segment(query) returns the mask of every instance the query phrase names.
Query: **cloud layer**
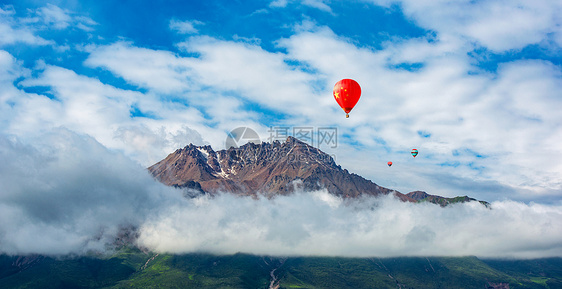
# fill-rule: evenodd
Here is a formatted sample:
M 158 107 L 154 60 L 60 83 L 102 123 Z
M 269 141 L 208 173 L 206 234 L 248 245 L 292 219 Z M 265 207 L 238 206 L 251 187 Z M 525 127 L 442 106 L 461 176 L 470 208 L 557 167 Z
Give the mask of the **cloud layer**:
M 273 199 L 241 197 L 226 193 L 214 197 L 204 196 L 193 199 L 183 199 L 182 191 L 166 187 L 158 183 L 142 168 L 118 152 L 109 150 L 90 137 L 73 133 L 65 128 L 47 132 L 29 143 L 12 138 L 1 137 L 0 192 L 0 217 L 5 221 L 0 224 L 0 253 L 15 254 L 82 254 L 111 250 L 116 239 L 123 230 L 135 228 L 138 235 L 138 245 L 160 252 L 182 253 L 195 252 L 209 252 L 219 254 L 244 253 L 287 256 L 304 255 L 364 257 L 417 256 L 460 256 L 532 258 L 562 256 L 562 207 L 557 205 L 526 204 L 512 201 L 494 201 L 489 209 L 477 202 L 453 205 L 443 208 L 437 205 L 404 203 L 391 196 L 353 200 L 342 200 L 323 191 L 299 192 L 289 196 L 279 196 Z
M 532 258 L 562 256 L 562 246 L 559 242 L 562 238 L 562 206 L 528 205 L 510 201 L 494 202 L 489 209 L 477 202 L 454 205 L 444 208 L 431 204 L 418 204 L 404 203 L 391 196 L 344 201 L 323 191 L 309 193 L 299 193 L 289 196 L 280 196 L 271 200 L 261 198 L 257 200 L 225 194 L 214 198 L 201 197 L 170 208 L 153 220 L 149 220 L 142 228 L 139 242 L 157 251 L 181 253 L 202 251 L 223 254 L 242 252 L 254 254 L 290 256 L 341 256 L 360 257 L 377 256 L 381 257 L 402 256 L 460 256 Z
M 35 139 L 32 144 L 5 137 L 0 138 L 0 153 L 2 161 L 0 165 L 0 216 L 3 221 L 0 225 L 0 252 L 10 254 L 44 254 L 48 255 L 69 254 L 84 254 L 90 251 L 104 251 L 110 247 L 122 229 L 139 227 L 152 212 L 158 212 L 164 204 L 176 202 L 181 196 L 151 179 L 147 171 L 119 153 L 110 151 L 90 137 L 76 134 L 66 129 L 57 129 L 46 133 Z

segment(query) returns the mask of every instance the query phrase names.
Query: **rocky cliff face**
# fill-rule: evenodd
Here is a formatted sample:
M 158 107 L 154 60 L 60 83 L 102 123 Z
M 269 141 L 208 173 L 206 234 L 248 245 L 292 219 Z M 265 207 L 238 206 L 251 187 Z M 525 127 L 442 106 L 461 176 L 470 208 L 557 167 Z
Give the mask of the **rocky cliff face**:
M 335 163 L 332 157 L 322 151 L 292 137 L 288 137 L 284 143 L 278 142 L 257 144 L 249 143 L 238 148 L 231 148 L 227 150 L 215 151 L 209 146 L 198 146 L 190 145 L 176 151 L 169 155 L 163 160 L 150 167 L 149 171 L 159 180 L 165 184 L 172 186 L 187 187 L 209 193 L 224 191 L 244 195 L 253 195 L 259 193 L 269 196 L 280 194 L 289 194 L 297 189 L 310 190 L 326 189 L 332 194 L 344 197 L 357 197 L 363 194 L 376 196 L 382 194 L 392 193 L 404 201 L 415 201 L 409 197 L 396 191 L 379 186 L 374 183 L 344 169 Z

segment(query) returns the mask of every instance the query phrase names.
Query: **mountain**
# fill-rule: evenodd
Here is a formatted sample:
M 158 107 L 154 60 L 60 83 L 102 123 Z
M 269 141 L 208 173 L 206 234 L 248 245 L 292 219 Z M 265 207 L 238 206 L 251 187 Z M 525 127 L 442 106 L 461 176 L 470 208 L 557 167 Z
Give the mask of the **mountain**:
M 453 198 L 449 198 L 440 196 L 427 194 L 426 192 L 420 191 L 414 191 L 405 195 L 418 202 L 428 202 L 440 205 L 440 206 L 444 207 L 450 204 L 468 202 L 473 201 L 477 201 L 489 208 L 490 204 L 485 201 L 480 201 L 470 197 L 466 196 L 458 196 Z
M 479 201 L 467 196 L 462 196 L 450 198 L 433 195 L 420 191 L 416 191 L 405 194 L 378 185 L 337 165 L 331 156 L 314 147 L 289 136 L 284 143 L 279 142 L 255 144 L 248 143 L 238 148 L 231 147 L 227 150 L 214 151 L 211 146 L 196 146 L 191 144 L 172 153 L 161 161 L 148 168 L 152 175 L 166 185 L 190 189 L 185 192 L 191 197 L 203 193 L 214 193 L 222 191 L 243 195 L 253 195 L 259 193 L 269 196 L 292 193 L 296 188 L 308 191 L 324 189 L 337 196 L 354 198 L 364 194 L 373 196 L 384 195 L 391 193 L 403 201 L 416 202 L 429 202 L 443 206 L 460 202 Z M 485 207 L 490 205 L 484 201 L 480 201 Z
M 373 196 L 386 195 L 392 193 L 403 201 L 415 202 L 415 200 L 401 193 L 378 185 L 337 165 L 331 156 L 293 137 L 288 137 L 285 142 L 262 143 L 260 144 L 248 143 L 238 148 L 232 147 L 226 150 L 215 151 L 209 146 L 195 146 L 191 144 L 172 153 L 161 161 L 148 168 L 152 175 L 166 185 L 189 188 L 208 193 L 215 193 L 221 191 L 225 191 L 243 195 L 253 195 L 259 192 L 267 196 L 278 194 L 287 194 L 299 189 L 307 191 L 325 189 L 332 194 L 343 197 L 357 197 L 364 194 Z

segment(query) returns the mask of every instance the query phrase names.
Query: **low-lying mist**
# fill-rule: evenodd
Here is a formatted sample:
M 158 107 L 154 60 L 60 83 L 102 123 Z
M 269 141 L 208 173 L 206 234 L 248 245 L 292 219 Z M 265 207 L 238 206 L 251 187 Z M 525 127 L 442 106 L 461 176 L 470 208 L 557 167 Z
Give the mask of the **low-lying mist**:
M 299 192 L 289 196 L 279 196 L 273 199 L 262 198 L 256 199 L 225 194 L 210 198 L 205 196 L 175 204 L 143 224 L 140 233 L 139 243 L 154 250 L 177 253 L 201 251 L 223 254 L 241 252 L 254 254 L 291 256 L 296 255 L 367 257 L 416 256 L 460 256 L 532 258 L 562 256 L 562 208 L 558 206 L 528 205 L 511 201 L 493 202 L 490 209 L 477 202 L 450 205 L 444 208 L 430 203 L 415 204 L 402 202 L 390 195 L 377 198 L 369 197 L 351 200 L 343 200 L 324 191 L 311 192 Z
M 493 202 L 489 209 L 477 202 L 450 205 L 444 208 L 430 203 L 417 204 L 401 202 L 390 195 L 376 198 L 342 199 L 323 191 L 300 192 L 271 199 L 246 197 L 225 193 L 214 196 L 205 195 L 190 199 L 184 198 L 181 190 L 163 186 L 152 178 L 146 170 L 119 152 L 109 150 L 90 137 L 76 134 L 65 129 L 57 129 L 36 138 L 23 141 L 6 136 L 0 138 L 0 253 L 59 255 L 110 251 L 124 228 L 136 228 L 137 245 L 154 251 L 174 253 L 205 252 L 217 254 L 231 254 L 239 252 L 263 255 L 294 256 L 346 256 L 353 257 L 430 256 L 458 256 L 473 255 L 481 257 L 533 258 L 562 256 L 562 205 L 528 204 L 506 200 Z

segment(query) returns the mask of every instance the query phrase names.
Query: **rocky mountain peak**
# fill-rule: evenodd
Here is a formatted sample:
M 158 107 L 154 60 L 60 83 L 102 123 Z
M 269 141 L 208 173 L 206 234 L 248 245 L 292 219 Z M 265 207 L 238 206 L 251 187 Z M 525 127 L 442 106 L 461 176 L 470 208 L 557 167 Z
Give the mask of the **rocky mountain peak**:
M 316 190 L 325 189 L 333 194 L 345 197 L 356 197 L 363 194 L 374 195 L 393 193 L 403 200 L 414 200 L 400 193 L 380 186 L 355 174 L 350 173 L 336 164 L 331 156 L 293 137 L 289 137 L 283 142 L 275 141 L 271 143 L 265 142 L 260 144 L 248 143 L 237 148 L 232 147 L 225 150 L 215 151 L 209 146 L 196 146 L 191 144 L 170 154 L 163 160 L 150 167 L 149 171 L 158 179 L 166 185 L 194 187 L 199 186 L 204 191 L 210 193 L 224 191 L 240 194 L 254 194 L 261 193 L 266 195 L 287 194 L 297 189 L 308 190 Z
M 333 194 L 342 197 L 357 197 L 363 195 L 370 195 L 393 194 L 403 201 L 416 202 L 429 202 L 443 206 L 461 202 L 478 201 L 467 196 L 450 198 L 432 195 L 422 191 L 414 191 L 405 195 L 399 192 L 382 187 L 368 180 L 337 165 L 331 156 L 312 146 L 293 137 L 289 136 L 284 142 L 276 141 L 257 144 L 253 143 L 248 143 L 236 148 L 232 147 L 228 149 L 216 151 L 209 145 L 197 146 L 190 144 L 173 152 L 161 161 L 148 168 L 153 176 L 167 185 L 188 189 L 186 195 L 192 196 L 202 193 L 208 193 L 227 192 L 244 195 L 251 195 L 262 194 L 268 196 L 279 194 L 287 194 L 297 190 L 311 191 L 324 189 Z M 490 205 L 484 201 L 480 201 L 485 207 Z

